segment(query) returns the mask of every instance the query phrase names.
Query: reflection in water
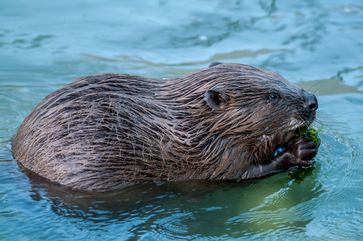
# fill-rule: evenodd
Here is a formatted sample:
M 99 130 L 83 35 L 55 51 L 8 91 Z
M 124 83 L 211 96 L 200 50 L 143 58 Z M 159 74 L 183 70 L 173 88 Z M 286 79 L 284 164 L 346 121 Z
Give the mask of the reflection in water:
M 135 237 L 140 237 L 144 235 L 156 238 L 156 236 L 171 237 L 183 236 L 196 237 L 200 235 L 207 236 L 222 236 L 227 229 L 232 237 L 246 236 L 263 232 L 272 232 L 287 227 L 304 228 L 312 219 L 311 211 L 315 204 L 311 201 L 320 195 L 322 191 L 316 183 L 316 172 L 305 178 L 303 182 L 297 182 L 289 178 L 285 173 L 272 178 L 251 183 L 211 182 L 193 182 L 154 184 L 148 185 L 137 185 L 131 186 L 117 192 L 98 194 L 84 193 L 70 190 L 58 185 L 50 183 L 35 174 L 27 173 L 31 181 L 31 189 L 30 194 L 33 200 L 38 201 L 46 200 L 49 204 L 52 211 L 60 216 L 73 219 L 75 223 L 83 225 L 87 222 L 93 228 L 101 230 L 109 225 L 124 225 L 129 227 L 129 232 Z

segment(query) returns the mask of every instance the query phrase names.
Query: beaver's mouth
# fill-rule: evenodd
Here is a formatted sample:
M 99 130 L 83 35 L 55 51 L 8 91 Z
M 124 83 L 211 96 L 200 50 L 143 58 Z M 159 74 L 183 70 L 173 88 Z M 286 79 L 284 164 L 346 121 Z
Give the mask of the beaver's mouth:
M 284 143 L 288 143 L 295 140 L 299 139 L 306 131 L 309 128 L 310 124 L 302 124 L 298 126 L 297 126 L 294 128 L 289 130 L 286 135 Z
M 304 134 L 311 125 L 313 120 L 309 121 L 311 120 L 303 122 L 297 123 L 288 128 L 286 132 L 282 134 L 281 138 L 278 139 L 276 143 L 274 150 L 273 156 L 276 156 L 284 152 L 285 152 L 285 150 L 290 148 L 293 144 L 297 142 L 297 140 L 304 136 Z

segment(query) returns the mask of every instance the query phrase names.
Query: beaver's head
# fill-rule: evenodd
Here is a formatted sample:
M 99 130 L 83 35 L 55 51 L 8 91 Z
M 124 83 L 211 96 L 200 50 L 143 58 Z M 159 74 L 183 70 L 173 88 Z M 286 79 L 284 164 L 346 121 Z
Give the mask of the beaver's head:
M 223 151 L 230 153 L 230 157 L 226 158 L 227 163 L 233 155 L 242 156 L 249 159 L 245 161 L 257 162 L 269 161 L 277 147 L 286 145 L 290 141 L 297 136 L 302 129 L 308 127 L 314 119 L 318 105 L 316 97 L 312 94 L 288 82 L 278 74 L 262 70 L 252 66 L 237 64 L 217 64 L 191 78 L 197 78 L 200 89 L 197 103 L 202 110 L 195 108 L 194 117 L 199 119 L 195 125 L 193 134 L 198 135 L 202 126 L 208 135 L 198 140 L 205 148 L 205 152 Z

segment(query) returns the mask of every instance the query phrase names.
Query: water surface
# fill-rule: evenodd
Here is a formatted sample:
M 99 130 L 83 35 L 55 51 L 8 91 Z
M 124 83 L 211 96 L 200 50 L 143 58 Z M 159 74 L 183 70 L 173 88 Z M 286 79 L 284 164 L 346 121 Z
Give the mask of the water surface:
M 266 1 L 206 1 L 200 0 L 178 1 L 153 0 L 147 1 L 55 1 L 6 0 L 0 2 L 0 240 L 230 240 L 237 239 L 266 240 L 363 240 L 363 158 L 362 154 L 363 122 L 363 5 L 359 0 L 337 1 Z M 29 179 L 12 158 L 10 141 L 21 121 L 43 97 L 79 76 L 104 72 L 130 73 L 160 78 L 168 78 L 183 75 L 203 68 L 214 61 L 245 63 L 276 71 L 288 79 L 317 94 L 320 106 L 317 123 L 322 141 L 315 168 L 304 179 L 295 179 L 284 173 L 248 184 L 222 183 L 189 183 L 134 186 L 120 192 L 98 195 L 71 192 L 35 177 Z

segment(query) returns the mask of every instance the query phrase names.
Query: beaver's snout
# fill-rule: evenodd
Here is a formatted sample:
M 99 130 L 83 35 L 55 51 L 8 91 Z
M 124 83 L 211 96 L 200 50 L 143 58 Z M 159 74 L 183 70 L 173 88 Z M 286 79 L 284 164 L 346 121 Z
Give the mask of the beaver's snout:
M 317 110 L 318 106 L 318 104 L 317 99 L 315 95 L 308 92 L 304 90 L 303 89 L 303 94 L 305 102 L 305 107 L 309 109 L 310 111 L 315 112 Z
M 303 89 L 304 105 L 304 106 L 308 113 L 308 118 L 310 119 L 314 119 L 315 117 L 316 110 L 318 109 L 318 103 L 317 99 L 315 95 L 308 92 L 304 90 Z

